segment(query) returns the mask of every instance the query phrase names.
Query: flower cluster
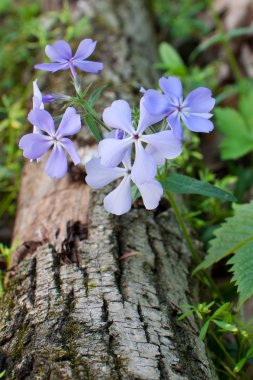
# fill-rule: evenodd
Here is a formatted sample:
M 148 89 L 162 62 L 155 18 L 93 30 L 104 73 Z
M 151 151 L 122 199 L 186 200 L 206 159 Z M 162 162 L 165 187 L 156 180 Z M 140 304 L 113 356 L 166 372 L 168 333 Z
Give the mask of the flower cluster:
M 76 166 L 81 161 L 74 144 L 67 136 L 71 136 L 79 132 L 81 128 L 81 118 L 73 107 L 68 107 L 65 112 L 60 123 L 58 130 L 56 132 L 54 121 L 51 115 L 44 108 L 44 103 L 49 103 L 56 100 L 67 101 L 72 98 L 66 95 L 56 94 L 49 94 L 42 96 L 36 80 L 33 83 L 33 110 L 28 114 L 28 119 L 33 126 L 33 133 L 29 133 L 22 137 L 19 143 L 19 147 L 23 150 L 23 156 L 32 160 L 37 160 L 41 157 L 51 148 L 53 148 L 45 168 L 46 173 L 53 178 L 61 178 L 67 173 L 67 164 L 66 151 Z M 72 58 L 72 51 L 70 45 L 64 41 L 58 41 L 53 45 L 47 45 L 45 50 L 48 57 L 55 61 L 54 63 L 45 63 L 34 66 L 35 68 L 53 72 L 60 70 L 70 69 L 75 82 L 78 78 L 75 70 L 75 66 L 84 71 L 95 73 L 103 69 L 103 64 L 99 62 L 88 61 L 84 60 L 89 57 L 93 52 L 96 46 L 96 42 L 94 42 L 90 39 L 85 39 L 80 43 L 75 55 Z
M 131 193 L 130 184 L 131 180 L 138 188 L 143 198 L 144 204 L 147 209 L 153 209 L 157 207 L 163 192 L 161 184 L 155 178 L 157 172 L 156 151 L 165 160 L 177 157 L 181 152 L 181 141 L 169 130 L 149 134 L 145 133 L 148 128 L 161 120 L 161 115 L 152 115 L 146 111 L 142 99 L 140 103 L 140 113 L 139 122 L 137 128 L 133 126 L 130 107 L 126 101 L 122 100 L 114 101 L 111 106 L 105 109 L 103 115 L 103 121 L 109 127 L 117 130 L 117 135 L 113 137 L 109 137 L 101 141 L 98 147 L 98 151 L 100 159 L 94 159 L 86 165 L 87 176 L 86 181 L 92 188 L 99 188 L 122 176 L 125 177 L 118 187 L 105 198 L 104 205 L 107 211 L 119 215 L 128 212 L 131 207 Z M 122 161 L 123 167 L 117 167 Z M 132 155 L 134 160 L 132 165 Z
M 132 203 L 131 187 L 132 182 L 139 192 L 147 209 L 153 209 L 157 207 L 164 191 L 161 184 L 156 178 L 158 167 L 164 164 L 166 160 L 176 158 L 181 154 L 183 133 L 182 124 L 192 131 L 197 132 L 210 132 L 213 128 L 210 112 L 214 106 L 215 101 L 212 97 L 209 89 L 201 87 L 194 90 L 183 100 L 182 84 L 179 79 L 175 77 L 163 78 L 158 82 L 163 93 L 152 89 L 142 90 L 143 94 L 140 103 L 139 118 L 138 123 L 132 119 L 132 113 L 129 104 L 124 100 L 115 100 L 110 107 L 105 109 L 101 120 L 86 101 L 80 103 L 88 114 L 97 122 L 111 132 L 98 143 L 98 156 L 90 160 L 86 165 L 86 181 L 93 189 L 98 189 L 122 178 L 118 186 L 105 197 L 104 202 L 105 209 L 113 214 L 120 215 L 129 211 Z M 52 117 L 44 108 L 44 104 L 57 100 L 70 102 L 72 98 L 66 95 L 52 94 L 42 95 L 38 87 L 36 79 L 34 83 L 33 109 L 29 114 L 28 119 L 33 126 L 33 132 L 22 137 L 19 144 L 25 157 L 36 161 L 52 147 L 52 152 L 45 167 L 46 173 L 51 177 L 61 178 L 67 171 L 67 152 L 76 166 L 81 161 L 74 144 L 67 136 L 73 136 L 81 130 L 81 118 L 73 107 L 67 107 L 57 131 Z M 97 73 L 104 68 L 102 63 L 85 60 L 94 52 L 96 43 L 89 39 L 85 39 L 80 44 L 74 56 L 68 43 L 64 41 L 58 41 L 53 45 L 46 45 L 46 54 L 53 62 L 36 65 L 35 68 L 53 72 L 70 69 L 73 77 L 78 99 L 82 100 L 76 85 L 79 81 L 77 77 L 76 68 L 91 73 Z

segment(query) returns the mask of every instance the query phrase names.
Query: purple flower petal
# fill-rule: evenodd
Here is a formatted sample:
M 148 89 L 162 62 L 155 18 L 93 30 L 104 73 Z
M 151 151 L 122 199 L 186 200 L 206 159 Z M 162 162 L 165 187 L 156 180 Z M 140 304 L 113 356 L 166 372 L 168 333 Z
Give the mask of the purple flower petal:
M 183 137 L 183 130 L 180 119 L 180 115 L 178 111 L 179 110 L 177 110 L 173 112 L 173 113 L 168 116 L 167 120 L 174 134 L 177 138 L 182 139 Z
M 177 157 L 181 154 L 182 150 L 182 147 L 181 140 L 176 137 L 172 131 L 166 130 L 168 131 L 163 131 L 156 133 L 142 136 L 142 141 L 152 145 L 158 152 L 159 150 L 159 154 L 163 155 L 165 158 L 170 159 Z
M 63 177 L 66 173 L 68 168 L 67 163 L 67 159 L 64 151 L 62 147 L 55 145 L 45 167 L 45 170 L 48 176 L 54 178 L 59 178 Z
M 158 205 L 163 193 L 163 189 L 161 185 L 158 181 L 154 180 L 152 182 L 146 183 L 137 186 L 141 194 L 145 208 L 149 210 L 155 209 Z
M 209 113 L 213 108 L 215 104 L 215 99 L 210 95 L 212 95 L 211 91 L 207 88 L 203 87 L 199 87 L 189 93 L 184 102 L 184 105 L 188 108 L 189 106 L 191 114 L 192 113 Z
M 146 108 L 144 103 L 145 101 L 144 99 L 146 95 L 143 96 L 140 102 L 140 115 L 139 122 L 137 130 L 137 133 L 143 133 L 148 127 L 157 123 L 161 121 L 166 115 L 164 114 L 151 114 Z
M 60 99 L 60 95 L 56 94 L 47 94 L 43 96 L 42 99 L 44 103 L 50 103 L 54 101 L 59 99 L 60 101 L 61 97 Z
M 65 70 L 69 68 L 69 64 L 67 63 L 41 63 L 43 64 L 38 64 L 33 67 L 36 69 L 38 69 L 51 72 L 56 72 L 60 70 Z
M 125 168 L 126 169 L 131 171 L 132 165 L 132 161 L 131 157 L 132 153 L 132 144 L 127 150 L 127 151 L 122 161 L 123 164 Z
M 42 95 L 37 83 L 38 80 L 36 79 L 37 80 L 33 81 L 33 108 L 44 109 L 44 107 L 42 99 Z
M 51 136 L 55 134 L 55 128 L 53 119 L 49 113 L 45 110 L 36 109 L 29 112 L 28 116 L 28 120 L 29 120 L 31 124 L 36 125 L 36 127 L 43 131 L 47 132 Z
M 123 139 L 121 140 L 108 138 L 103 140 L 99 142 L 98 148 L 99 154 L 101 158 L 101 164 L 107 167 L 116 167 L 123 159 L 129 147 L 132 143 L 132 139 L 130 138 Z
M 112 128 L 119 129 L 120 129 L 130 134 L 134 133 L 134 128 L 133 130 L 132 123 L 131 110 L 129 105 L 126 101 L 122 100 L 115 100 L 110 107 L 105 108 L 104 112 L 103 113 L 103 120 L 106 125 Z
M 145 148 L 148 153 L 152 156 L 158 166 L 160 166 L 164 165 L 165 161 L 165 157 L 153 146 L 149 144 L 148 144 L 146 148 Z
M 213 123 L 209 120 L 198 116 L 190 115 L 186 117 L 187 116 L 182 115 L 182 119 L 185 124 L 187 128 L 194 132 L 202 132 L 207 133 L 213 130 L 215 128 L 214 127 Z
M 143 100 L 143 104 L 148 112 L 151 114 L 162 114 L 166 115 L 170 109 L 170 104 L 167 97 L 163 94 L 162 95 L 159 91 L 153 90 L 148 90 L 144 93 Z
M 95 158 L 91 160 L 85 165 L 87 175 L 85 179 L 86 183 L 91 187 L 95 189 L 98 189 L 103 187 L 114 181 L 119 178 L 125 175 L 126 171 L 125 169 L 116 167 L 117 168 L 110 168 L 103 166 L 98 158 Z
M 61 62 L 61 63 L 67 60 L 71 59 L 72 55 L 72 51 L 70 46 L 67 42 L 63 40 L 59 40 L 52 45 L 47 45 L 45 49 L 46 55 L 53 61 L 57 62 Z
M 75 165 L 79 164 L 80 162 L 80 158 L 77 151 L 75 146 L 73 142 L 70 139 L 66 138 L 62 138 L 60 142 L 61 142 L 63 146 L 70 156 Z
M 73 58 L 73 62 L 75 60 L 83 60 L 87 58 L 92 54 L 95 49 L 97 42 L 92 40 L 93 39 L 83 39 L 85 40 L 81 41 Z
M 182 84 L 180 80 L 176 77 L 175 77 L 172 76 L 167 78 L 165 77 L 160 78 L 159 82 L 159 86 L 168 97 L 172 97 L 181 98 L 183 94 L 182 88 Z
M 103 70 L 103 65 L 101 62 L 89 61 L 78 61 L 74 60 L 73 63 L 73 65 L 77 67 L 81 70 L 90 73 L 95 73 L 95 74 L 102 70 Z
M 25 157 L 29 159 L 36 159 L 40 157 L 46 153 L 50 148 L 53 144 L 52 140 L 47 136 L 40 134 L 32 133 L 24 135 L 20 140 L 19 145 L 19 146 L 23 151 L 24 158 Z
M 37 78 L 33 83 L 33 109 L 44 109 L 43 98 L 40 90 L 37 84 Z M 35 125 L 33 127 L 33 133 L 42 133 L 39 128 Z
M 56 137 L 59 138 L 66 136 L 73 135 L 79 132 L 81 128 L 81 122 L 80 115 L 77 114 L 75 108 L 72 107 L 68 107 L 65 112 L 61 121 L 58 129 L 56 133 Z
M 106 196 L 104 200 L 104 206 L 107 211 L 113 214 L 120 215 L 121 215 L 128 212 L 131 208 L 132 201 L 131 196 L 131 187 L 130 183 L 131 181 L 130 176 L 125 176 L 118 187 Z
M 192 112 L 191 115 L 196 116 L 198 116 L 202 118 L 208 119 L 212 118 L 213 114 L 211 113 L 205 113 L 201 112 L 203 113 Z
M 134 183 L 138 185 L 153 180 L 156 175 L 157 171 L 156 163 L 155 162 L 151 155 L 144 149 L 140 141 L 139 141 L 135 143 L 136 150 L 135 159 L 132 169 L 131 177 Z

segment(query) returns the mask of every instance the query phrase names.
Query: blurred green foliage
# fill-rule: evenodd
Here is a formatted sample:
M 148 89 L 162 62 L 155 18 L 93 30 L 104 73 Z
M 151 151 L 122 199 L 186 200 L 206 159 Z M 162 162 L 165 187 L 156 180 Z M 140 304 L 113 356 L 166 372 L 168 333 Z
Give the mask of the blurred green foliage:
M 149 0 L 151 8 L 156 14 L 159 20 L 159 24 L 160 28 L 166 30 L 169 38 L 174 41 L 179 39 L 182 40 L 187 40 L 195 38 L 193 37 L 199 38 L 200 33 L 203 36 L 207 34 L 210 30 L 210 26 L 203 20 L 197 17 L 199 13 L 203 11 L 207 8 L 208 4 L 208 0 L 185 0 L 175 1 Z

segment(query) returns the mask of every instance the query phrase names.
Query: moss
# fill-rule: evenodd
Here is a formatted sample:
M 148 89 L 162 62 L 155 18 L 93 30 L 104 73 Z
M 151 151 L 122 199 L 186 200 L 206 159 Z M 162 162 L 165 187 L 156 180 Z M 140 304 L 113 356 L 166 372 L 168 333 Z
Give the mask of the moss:
M 88 285 L 88 289 L 91 288 L 97 287 L 99 284 L 95 282 L 88 282 L 87 285 Z

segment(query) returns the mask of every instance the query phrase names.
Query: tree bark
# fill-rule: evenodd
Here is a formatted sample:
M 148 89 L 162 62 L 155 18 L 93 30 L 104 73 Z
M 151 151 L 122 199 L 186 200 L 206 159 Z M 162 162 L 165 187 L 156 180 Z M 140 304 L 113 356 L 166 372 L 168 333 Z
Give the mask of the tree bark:
M 198 329 L 194 318 L 190 317 L 180 322 L 176 319 L 180 314 L 179 305 L 192 302 L 197 293 L 197 284 L 192 281 L 190 274 L 192 260 L 174 216 L 165 200 L 155 212 L 147 212 L 140 203 L 129 213 L 121 217 L 112 216 L 103 209 L 102 202 L 104 195 L 103 191 L 91 191 L 84 182 L 84 170 L 71 167 L 68 175 L 63 180 L 50 180 L 43 172 L 44 159 L 39 164 L 27 163 L 24 169 L 14 233 L 14 239 L 21 244 L 13 256 L 13 270 L 2 305 L 0 327 L 0 371 L 6 369 L 6 379 L 93 379 L 97 380 L 130 379 L 215 380 L 216 376 L 206 354 L 205 346 L 198 338 Z M 101 107 L 108 106 L 115 97 L 133 100 L 141 85 L 150 87 L 156 85 L 151 66 L 155 59 L 155 46 L 152 28 L 142 0 L 127 0 L 123 2 L 104 0 L 82 0 L 77 3 L 77 15 L 88 14 L 91 19 L 93 37 L 98 40 L 98 58 L 106 64 L 101 81 L 112 82 L 101 103 Z M 77 140 L 83 164 L 96 145 L 90 146 L 91 142 L 86 130 Z

